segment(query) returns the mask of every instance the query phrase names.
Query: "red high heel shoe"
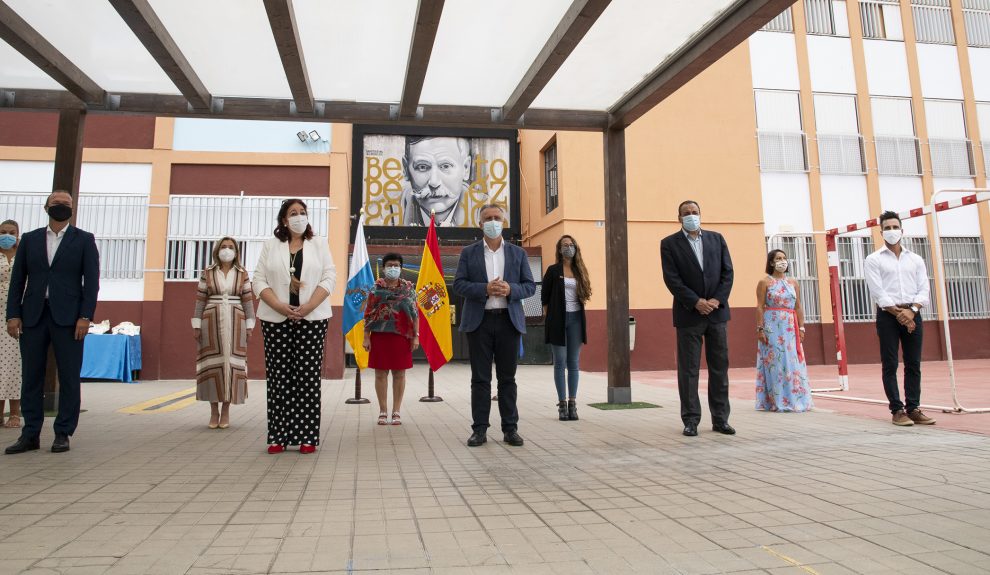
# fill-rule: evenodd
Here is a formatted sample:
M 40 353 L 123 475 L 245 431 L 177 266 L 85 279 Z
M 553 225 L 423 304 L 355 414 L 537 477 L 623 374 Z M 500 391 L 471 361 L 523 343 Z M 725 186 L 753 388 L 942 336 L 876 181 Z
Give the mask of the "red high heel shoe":
M 282 445 L 277 444 L 273 444 L 268 446 L 268 454 L 277 454 L 282 453 L 286 448 Z
M 308 444 L 301 444 L 300 447 L 300 454 L 310 454 L 316 452 L 316 446 Z

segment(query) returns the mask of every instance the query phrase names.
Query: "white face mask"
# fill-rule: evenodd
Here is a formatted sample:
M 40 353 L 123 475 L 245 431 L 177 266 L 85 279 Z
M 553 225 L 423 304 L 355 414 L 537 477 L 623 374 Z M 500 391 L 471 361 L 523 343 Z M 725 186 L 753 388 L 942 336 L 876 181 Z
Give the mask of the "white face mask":
M 787 271 L 788 267 L 788 261 L 778 261 L 774 263 L 774 267 L 777 272 L 783 273 Z
M 501 236 L 503 229 L 502 222 L 497 220 L 490 220 L 483 223 L 483 231 L 486 236 L 491 239 L 494 239 Z
M 307 215 L 296 215 L 288 218 L 288 226 L 292 232 L 299 234 L 303 234 L 309 224 Z
M 399 278 L 401 274 L 401 268 L 397 266 L 389 266 L 384 268 L 384 273 L 385 277 L 390 280 L 395 280 Z
M 221 262 L 225 263 L 229 263 L 233 261 L 235 257 L 236 253 L 234 249 L 230 248 L 223 248 L 218 251 L 218 257 Z
M 893 229 L 889 230 L 883 230 L 882 235 L 884 240 L 887 244 L 894 245 L 900 241 L 902 237 L 902 230 L 898 229 Z
M 700 215 L 692 215 L 683 215 L 682 221 L 682 225 L 685 230 L 689 232 L 693 232 L 700 229 Z

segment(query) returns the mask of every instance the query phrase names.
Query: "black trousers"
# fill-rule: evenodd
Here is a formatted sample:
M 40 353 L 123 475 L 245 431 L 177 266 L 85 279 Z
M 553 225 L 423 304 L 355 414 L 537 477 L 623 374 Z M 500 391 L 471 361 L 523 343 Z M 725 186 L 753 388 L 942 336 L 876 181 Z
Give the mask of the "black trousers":
M 921 390 L 921 359 L 923 339 L 923 323 L 919 313 L 915 318 L 915 332 L 908 333 L 907 328 L 899 323 L 894 315 L 879 309 L 876 316 L 876 327 L 880 345 L 883 386 L 889 402 L 891 414 L 904 409 L 911 411 L 919 407 Z M 904 367 L 904 392 L 906 405 L 901 402 L 897 377 L 899 346 L 903 355 Z
M 518 429 L 517 388 L 515 377 L 521 335 L 512 323 L 507 310 L 495 310 L 486 312 L 481 324 L 475 331 L 467 333 L 468 339 L 472 376 L 471 380 L 472 430 L 485 432 L 490 425 L 492 366 L 493 360 L 495 364 L 497 383 L 498 406 L 501 418 L 501 428 L 504 434 Z
M 46 301 L 39 323 L 34 326 L 24 328 L 19 339 L 22 365 L 21 409 L 24 423 L 20 437 L 31 439 L 39 437 L 44 423 L 43 398 L 49 344 L 53 348 L 58 373 L 59 389 L 58 412 L 54 422 L 55 434 L 73 435 L 78 423 L 81 403 L 80 380 L 84 342 L 75 338 L 75 325 L 63 326 L 55 324 Z
M 708 373 L 708 402 L 713 424 L 728 424 L 730 409 L 728 394 L 728 356 L 727 323 L 723 322 L 715 323 L 707 320 L 694 326 L 677 328 L 677 356 L 678 388 L 681 405 L 681 417 L 684 424 L 699 425 L 702 415 L 698 389 L 702 345 L 704 344 Z
M 325 341 L 329 320 L 307 321 L 286 321 L 279 323 L 261 321 L 265 353 L 265 366 L 267 385 L 268 443 L 283 445 L 319 445 L 321 418 L 321 374 L 323 362 Z

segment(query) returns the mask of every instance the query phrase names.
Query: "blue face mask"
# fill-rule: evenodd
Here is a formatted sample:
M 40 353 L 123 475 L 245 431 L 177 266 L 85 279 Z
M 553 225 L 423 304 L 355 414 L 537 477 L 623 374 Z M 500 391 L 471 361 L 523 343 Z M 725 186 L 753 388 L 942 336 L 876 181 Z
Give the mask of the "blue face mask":
M 693 232 L 700 229 L 700 215 L 687 215 L 682 217 L 682 224 L 684 229 L 689 232 Z
M 9 249 L 13 247 L 17 243 L 17 239 L 14 235 L 8 234 L 2 234 L 0 237 L 0 249 Z
M 502 222 L 497 220 L 490 220 L 483 223 L 483 231 L 486 236 L 491 239 L 494 239 L 501 236 L 503 229 Z
M 390 266 L 385 268 L 384 273 L 385 277 L 389 280 L 395 280 L 399 278 L 401 273 L 401 268 L 397 266 Z

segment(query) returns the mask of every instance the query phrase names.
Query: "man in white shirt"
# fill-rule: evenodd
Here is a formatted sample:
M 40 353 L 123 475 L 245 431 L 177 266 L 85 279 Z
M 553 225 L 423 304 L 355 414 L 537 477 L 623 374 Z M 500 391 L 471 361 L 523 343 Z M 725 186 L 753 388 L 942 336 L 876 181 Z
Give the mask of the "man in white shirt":
M 865 264 L 866 278 L 872 301 L 877 305 L 876 327 L 880 345 L 883 383 L 894 425 L 903 426 L 935 424 L 935 420 L 927 416 L 919 409 L 921 386 L 921 359 L 923 336 L 921 308 L 929 304 L 930 287 L 924 260 L 901 245 L 902 233 L 900 217 L 894 212 L 886 211 L 879 217 L 885 246 L 866 258 Z M 904 391 L 906 404 L 901 402 L 897 378 L 898 355 L 899 345 L 904 357 Z

